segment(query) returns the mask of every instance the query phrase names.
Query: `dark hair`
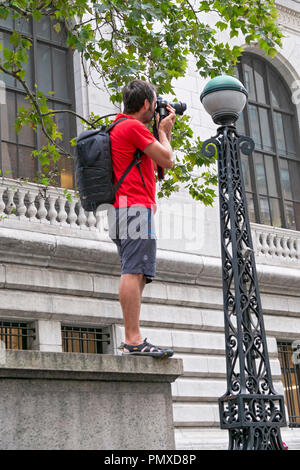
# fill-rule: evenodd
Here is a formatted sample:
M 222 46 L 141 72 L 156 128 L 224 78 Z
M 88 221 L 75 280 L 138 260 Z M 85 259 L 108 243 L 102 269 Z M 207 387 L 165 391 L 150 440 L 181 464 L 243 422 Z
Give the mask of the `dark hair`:
M 141 109 L 144 104 L 145 99 L 148 99 L 149 103 L 152 104 L 154 97 L 154 93 L 156 93 L 156 87 L 148 82 L 141 80 L 134 80 L 129 83 L 123 90 L 122 97 L 123 95 L 124 114 L 131 114 L 137 112 Z

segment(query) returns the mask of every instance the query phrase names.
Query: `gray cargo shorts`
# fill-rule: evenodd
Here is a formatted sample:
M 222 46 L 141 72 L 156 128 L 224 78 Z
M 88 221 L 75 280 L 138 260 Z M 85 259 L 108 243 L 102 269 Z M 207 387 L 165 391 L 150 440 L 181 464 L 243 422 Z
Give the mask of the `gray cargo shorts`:
M 152 282 L 156 272 L 156 256 L 157 238 L 155 233 L 154 216 L 152 210 L 142 206 L 134 206 L 122 208 L 116 208 L 111 206 L 108 211 L 109 236 L 117 247 L 121 262 L 121 274 L 144 274 L 147 283 Z

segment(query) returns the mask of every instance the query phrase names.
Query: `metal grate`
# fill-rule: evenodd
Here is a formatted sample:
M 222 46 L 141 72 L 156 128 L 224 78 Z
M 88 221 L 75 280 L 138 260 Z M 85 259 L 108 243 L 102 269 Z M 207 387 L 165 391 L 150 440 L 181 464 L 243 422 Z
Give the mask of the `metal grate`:
M 300 391 L 299 387 L 300 381 L 300 364 L 294 364 L 293 359 L 293 351 L 291 342 L 278 342 L 278 353 L 281 367 L 282 377 L 284 389 L 285 400 L 288 411 L 289 419 L 289 427 L 300 427 Z
M 105 347 L 110 344 L 110 335 L 107 331 L 107 329 L 92 328 L 80 327 L 66 326 L 62 326 L 62 344 L 63 352 L 73 352 L 84 353 L 101 354 L 105 353 Z
M 35 328 L 31 324 L 27 323 L 20 322 L 0 321 L 0 341 L 4 344 L 6 349 L 12 349 L 23 350 L 30 349 L 33 341 L 35 338 Z

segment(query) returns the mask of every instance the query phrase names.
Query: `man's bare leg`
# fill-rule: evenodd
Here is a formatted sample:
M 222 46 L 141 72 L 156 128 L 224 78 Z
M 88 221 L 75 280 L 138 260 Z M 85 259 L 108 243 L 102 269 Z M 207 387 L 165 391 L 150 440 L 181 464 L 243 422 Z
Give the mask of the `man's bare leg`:
M 124 321 L 125 333 L 125 343 L 132 345 L 140 345 L 144 340 L 141 335 L 139 324 L 142 294 L 146 281 L 143 274 L 123 274 L 121 277 L 119 292 L 120 303 L 122 308 Z

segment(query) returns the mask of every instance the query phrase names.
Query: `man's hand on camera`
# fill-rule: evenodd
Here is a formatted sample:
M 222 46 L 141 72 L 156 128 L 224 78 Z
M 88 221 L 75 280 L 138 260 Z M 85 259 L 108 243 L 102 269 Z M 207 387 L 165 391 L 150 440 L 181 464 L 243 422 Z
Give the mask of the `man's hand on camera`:
M 156 122 L 158 130 L 159 133 L 164 132 L 170 142 L 171 138 L 171 132 L 176 119 L 176 116 L 175 109 L 168 104 L 166 107 L 169 113 L 168 117 L 167 115 L 159 124 L 159 116 L 157 112 L 156 118 Z
M 150 144 L 144 149 L 144 153 L 152 159 L 156 166 L 159 166 L 163 168 L 172 168 L 174 164 L 173 153 L 172 148 L 170 143 L 171 137 L 171 133 L 176 117 L 174 108 L 168 105 L 167 104 L 166 108 L 170 114 L 159 122 L 159 113 L 155 114 L 156 125 L 158 132 L 159 139 L 157 141 Z

